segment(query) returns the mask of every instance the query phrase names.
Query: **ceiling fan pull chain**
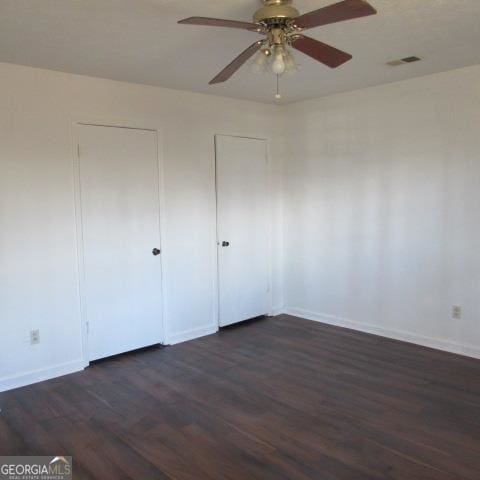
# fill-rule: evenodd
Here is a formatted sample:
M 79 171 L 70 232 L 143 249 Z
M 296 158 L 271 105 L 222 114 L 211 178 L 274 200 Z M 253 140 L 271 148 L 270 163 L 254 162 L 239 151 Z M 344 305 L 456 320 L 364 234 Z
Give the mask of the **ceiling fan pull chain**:
M 280 89 L 279 85 L 280 79 L 280 75 L 277 74 L 276 77 L 276 90 L 275 99 L 277 100 L 281 100 L 282 96 L 280 93 Z

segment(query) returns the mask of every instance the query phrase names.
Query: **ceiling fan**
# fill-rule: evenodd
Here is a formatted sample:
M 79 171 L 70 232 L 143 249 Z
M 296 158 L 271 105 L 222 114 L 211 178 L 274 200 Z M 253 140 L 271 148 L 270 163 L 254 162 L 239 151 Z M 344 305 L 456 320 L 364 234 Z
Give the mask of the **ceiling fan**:
M 344 0 L 332 5 L 301 15 L 297 9 L 292 6 L 292 0 L 262 0 L 263 7 L 256 11 L 253 17 L 254 23 L 203 17 L 192 17 L 179 21 L 180 24 L 212 26 L 217 27 L 227 27 L 248 30 L 265 36 L 264 39 L 256 41 L 245 50 L 208 83 L 213 84 L 225 82 L 244 64 L 256 53 L 259 52 L 256 64 L 259 68 L 269 67 L 277 77 L 287 71 L 295 70 L 295 65 L 288 47 L 293 48 L 332 68 L 338 67 L 351 59 L 351 55 L 319 41 L 302 34 L 303 30 L 347 20 L 377 14 L 376 10 L 365 0 Z

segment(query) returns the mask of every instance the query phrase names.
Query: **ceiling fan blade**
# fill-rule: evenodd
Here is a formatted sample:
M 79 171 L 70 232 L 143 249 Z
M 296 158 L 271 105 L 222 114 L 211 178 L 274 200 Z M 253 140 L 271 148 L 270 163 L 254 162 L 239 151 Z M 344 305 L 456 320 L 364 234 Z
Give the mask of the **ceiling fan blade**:
M 179 24 L 197 25 L 210 26 L 221 27 L 236 28 L 255 31 L 260 27 L 253 23 L 240 21 L 219 19 L 214 18 L 202 17 L 191 17 L 178 21 Z
M 294 24 L 299 28 L 306 29 L 320 26 L 343 21 L 362 17 L 376 14 L 377 12 L 366 0 L 344 0 L 343 1 L 305 14 L 298 17 L 294 20 Z
M 227 80 L 247 61 L 260 49 L 262 45 L 262 41 L 258 41 L 253 44 L 245 50 L 238 56 L 226 67 L 213 79 L 208 84 L 215 84 L 224 82 Z
M 312 38 L 301 35 L 298 35 L 292 42 L 292 47 L 322 63 L 332 68 L 336 68 L 346 62 L 352 59 L 352 55 L 337 49 Z

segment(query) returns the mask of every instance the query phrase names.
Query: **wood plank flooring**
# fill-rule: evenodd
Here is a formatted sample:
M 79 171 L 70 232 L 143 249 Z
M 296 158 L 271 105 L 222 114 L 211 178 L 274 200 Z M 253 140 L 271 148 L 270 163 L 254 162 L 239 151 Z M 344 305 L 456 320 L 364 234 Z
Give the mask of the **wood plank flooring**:
M 174 480 L 443 480 L 480 480 L 480 361 L 383 338 L 286 316 L 271 319 L 262 319 L 222 330 L 219 334 L 172 347 L 160 347 L 125 355 L 97 363 L 80 373 L 0 394 L 0 455 L 71 455 L 74 459 L 74 479 L 123 480 L 169 479 Z

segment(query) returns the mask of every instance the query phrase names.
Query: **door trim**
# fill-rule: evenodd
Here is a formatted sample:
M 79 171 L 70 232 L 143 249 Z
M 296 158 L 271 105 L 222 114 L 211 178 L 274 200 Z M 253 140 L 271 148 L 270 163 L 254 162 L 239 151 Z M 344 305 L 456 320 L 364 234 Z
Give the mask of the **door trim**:
M 219 278 L 220 274 L 219 267 L 219 245 L 220 241 L 218 231 L 219 224 L 218 219 L 218 187 L 217 164 L 217 137 L 223 137 L 238 138 L 265 141 L 265 152 L 267 167 L 267 183 L 266 187 L 267 193 L 267 251 L 268 249 L 267 262 L 268 294 L 268 304 L 269 316 L 273 316 L 273 268 L 272 221 L 273 217 L 272 196 L 272 180 L 273 174 L 270 159 L 270 142 L 268 138 L 262 137 L 255 137 L 243 135 L 223 134 L 214 134 L 214 178 L 215 200 L 215 250 L 214 258 L 215 266 L 214 270 L 216 274 L 214 278 L 215 306 L 216 324 L 220 329 L 220 285 Z
M 93 126 L 109 128 L 120 128 L 155 132 L 156 138 L 157 173 L 159 221 L 159 237 L 161 253 L 160 258 L 160 294 L 161 298 L 160 339 L 160 343 L 164 345 L 167 339 L 166 308 L 165 294 L 166 290 L 166 283 L 164 237 L 165 228 L 164 169 L 163 139 L 160 127 L 139 121 L 116 119 L 92 119 L 70 118 L 70 140 L 72 148 L 74 195 L 74 208 L 76 239 L 76 246 L 79 308 L 82 336 L 82 356 L 85 368 L 90 364 L 88 344 L 88 325 L 86 313 L 85 278 L 85 264 L 81 194 L 80 161 L 79 126 Z

